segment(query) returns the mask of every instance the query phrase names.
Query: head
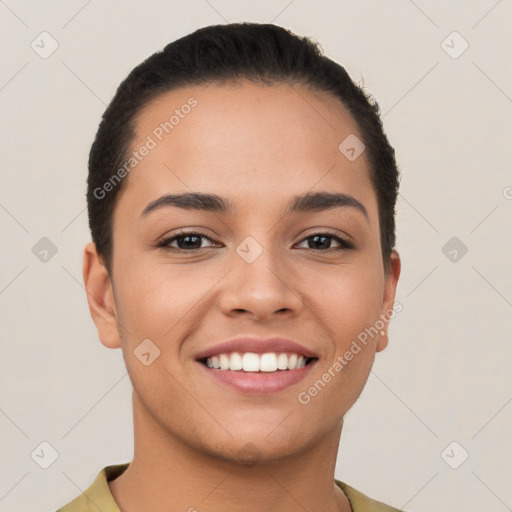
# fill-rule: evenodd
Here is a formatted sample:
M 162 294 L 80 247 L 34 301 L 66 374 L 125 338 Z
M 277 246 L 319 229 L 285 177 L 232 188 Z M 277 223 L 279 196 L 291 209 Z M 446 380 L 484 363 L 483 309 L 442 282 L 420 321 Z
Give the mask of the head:
M 250 441 L 262 459 L 278 458 L 307 449 L 338 427 L 363 388 L 377 352 L 387 345 L 387 324 L 377 329 L 353 350 L 355 339 L 392 312 L 401 263 L 395 248 L 395 206 L 398 190 L 398 173 L 393 150 L 384 134 L 377 103 L 353 82 L 343 67 L 323 55 L 317 44 L 274 25 L 239 23 L 206 27 L 167 45 L 135 68 L 121 84 L 105 112 L 90 153 L 87 198 L 92 242 L 85 247 L 84 274 L 90 308 L 101 342 L 109 348 L 121 348 L 134 389 L 134 403 L 139 413 L 182 442 L 226 459 L 243 457 L 241 449 Z M 196 356 L 209 347 L 242 334 L 265 338 L 279 336 L 294 340 L 314 352 L 313 365 L 303 382 L 270 395 L 240 393 L 208 378 Z M 327 371 L 332 376 L 318 392 L 307 392 Z M 351 349 L 353 355 L 338 372 L 335 362 Z M 142 363 L 138 346 L 150 353 L 151 365 Z M 195 194 L 199 196 L 160 199 L 167 195 Z M 286 412 L 291 418 L 280 425 Z

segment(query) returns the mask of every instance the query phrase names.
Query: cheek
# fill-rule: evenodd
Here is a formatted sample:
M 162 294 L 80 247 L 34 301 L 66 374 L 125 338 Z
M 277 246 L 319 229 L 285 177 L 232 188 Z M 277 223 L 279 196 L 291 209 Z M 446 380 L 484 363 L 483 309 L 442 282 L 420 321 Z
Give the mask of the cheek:
M 117 305 L 119 319 L 127 329 L 124 335 L 130 345 L 139 343 L 146 338 L 152 339 L 163 350 L 177 351 L 180 347 L 172 343 L 173 338 L 179 339 L 180 333 L 187 327 L 188 319 L 194 319 L 194 309 L 199 310 L 208 297 L 208 293 L 218 280 L 218 274 L 206 269 L 193 269 L 184 265 L 176 267 L 162 263 L 145 264 L 142 260 L 140 263 L 131 263 L 129 268 L 120 267 L 118 289 Z
M 332 378 L 331 390 L 334 394 L 333 399 L 343 402 L 355 400 L 362 390 L 365 384 L 374 361 L 376 343 L 380 334 L 375 325 L 380 318 L 383 292 L 383 276 L 380 275 L 378 262 L 372 261 L 367 261 L 348 270 L 339 279 L 337 285 L 331 284 L 331 298 L 329 305 L 329 314 L 333 317 L 332 328 L 335 332 L 335 354 L 326 363 L 324 370 L 336 376 Z M 332 289 L 336 285 L 336 290 Z
M 309 274 L 306 294 L 313 303 L 314 310 L 320 314 L 321 318 L 330 329 L 330 333 L 336 340 L 338 345 L 337 350 L 343 349 L 344 344 L 357 337 L 361 331 L 372 325 L 378 320 L 383 296 L 383 277 L 378 273 L 379 267 L 374 262 L 370 262 L 366 261 L 346 265 L 332 266 L 328 269 L 324 268 Z M 308 289 L 315 292 L 307 292 Z

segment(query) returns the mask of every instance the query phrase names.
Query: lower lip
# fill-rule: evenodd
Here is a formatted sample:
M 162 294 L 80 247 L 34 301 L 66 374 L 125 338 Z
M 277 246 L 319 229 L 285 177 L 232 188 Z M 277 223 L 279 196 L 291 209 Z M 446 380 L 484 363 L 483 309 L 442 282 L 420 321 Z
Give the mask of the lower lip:
M 198 363 L 210 376 L 223 384 L 228 386 L 242 393 L 260 395 L 264 394 L 275 393 L 297 384 L 304 379 L 316 362 L 316 360 L 314 360 L 302 368 L 293 370 L 279 370 L 275 372 L 250 372 L 226 370 L 211 368 L 199 362 Z

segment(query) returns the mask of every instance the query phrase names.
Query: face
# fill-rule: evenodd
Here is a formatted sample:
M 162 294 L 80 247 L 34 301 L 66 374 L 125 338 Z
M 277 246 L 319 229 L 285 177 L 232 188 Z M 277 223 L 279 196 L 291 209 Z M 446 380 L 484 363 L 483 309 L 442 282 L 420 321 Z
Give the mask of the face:
M 370 180 L 366 152 L 351 160 L 337 148 L 349 134 L 362 138 L 357 125 L 343 105 L 333 96 L 286 84 L 270 87 L 246 83 L 184 88 L 161 95 L 143 109 L 136 120 L 136 137 L 130 149 L 139 154 L 116 205 L 113 221 L 113 274 L 111 283 L 99 264 L 93 263 L 83 271 L 93 296 L 106 289 L 103 312 L 93 314 L 101 341 L 110 348 L 121 347 L 134 390 L 134 405 L 138 414 L 159 425 L 169 436 L 206 453 L 227 459 L 249 457 L 245 450 L 250 442 L 253 459 L 272 460 L 312 448 L 329 433 L 341 429 L 343 417 L 362 391 L 377 352 L 386 346 L 386 336 L 372 334 L 362 343 L 360 334 L 377 323 L 392 310 L 399 271 L 398 253 L 392 254 L 392 270 L 385 274 L 381 254 L 377 198 Z M 157 200 L 163 196 L 194 193 L 216 195 L 221 200 L 208 202 Z M 268 371 L 227 370 L 209 367 L 218 363 L 257 369 L 261 363 Z M 293 367 L 294 354 L 304 357 L 305 367 L 275 371 L 275 364 Z M 252 343 L 216 348 L 219 344 L 241 337 L 255 338 Z M 331 193 L 331 203 L 323 196 L 293 205 L 297 196 Z M 263 342 L 278 337 L 297 344 Z M 332 201 L 335 194 L 345 195 L 345 201 Z

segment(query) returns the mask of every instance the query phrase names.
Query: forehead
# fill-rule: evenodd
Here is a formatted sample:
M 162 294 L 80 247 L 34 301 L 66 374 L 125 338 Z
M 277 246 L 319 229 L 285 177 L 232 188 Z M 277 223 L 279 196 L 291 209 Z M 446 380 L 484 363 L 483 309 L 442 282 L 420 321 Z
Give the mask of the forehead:
M 309 90 L 302 86 L 283 83 L 271 86 L 241 82 L 234 83 L 184 87 L 161 94 L 140 110 L 134 122 L 136 136 L 131 145 L 130 154 L 144 146 L 151 147 L 131 171 L 123 194 L 130 203 L 130 210 L 141 212 L 148 202 L 165 193 L 200 191 L 216 193 L 231 198 L 235 203 L 253 208 L 255 199 L 264 197 L 272 203 L 286 201 L 289 197 L 314 189 L 349 193 L 366 202 L 370 213 L 375 203 L 365 151 L 352 162 L 339 150 L 340 143 L 350 136 L 362 138 L 357 123 L 343 104 L 329 93 Z
M 237 152 L 249 152 L 254 155 L 259 151 L 257 145 L 251 142 L 255 134 L 268 145 L 268 149 L 293 149 L 300 154 L 305 142 L 308 152 L 314 147 L 323 152 L 329 146 L 329 154 L 338 156 L 338 140 L 352 133 L 361 138 L 359 127 L 345 106 L 335 97 L 325 91 L 312 91 L 301 85 L 281 83 L 270 86 L 241 81 L 237 83 L 230 82 L 223 84 L 212 83 L 204 87 L 196 86 L 185 87 L 164 93 L 155 98 L 139 112 L 134 123 L 137 138 L 141 140 L 148 134 L 152 134 L 158 139 L 175 139 L 194 130 L 196 137 L 186 137 L 191 144 L 201 144 L 196 149 L 210 149 L 228 141 L 224 138 L 229 134 L 232 145 L 237 144 Z M 284 142 L 293 146 L 283 147 Z

